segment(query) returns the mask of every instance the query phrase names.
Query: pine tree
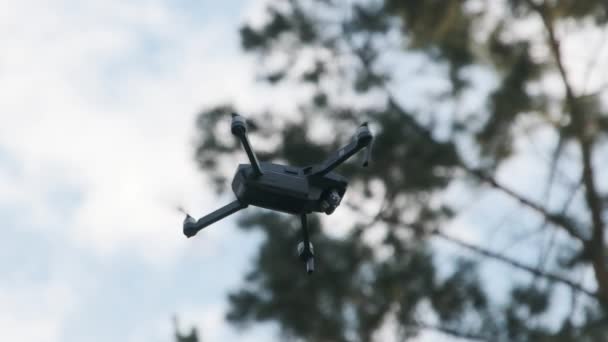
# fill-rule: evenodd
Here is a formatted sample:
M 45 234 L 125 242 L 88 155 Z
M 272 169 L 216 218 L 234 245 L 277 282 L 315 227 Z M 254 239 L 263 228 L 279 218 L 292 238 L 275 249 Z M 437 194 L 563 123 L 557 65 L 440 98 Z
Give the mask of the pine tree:
M 428 330 L 471 340 L 514 341 L 603 341 L 608 339 L 605 305 L 608 301 L 608 267 L 606 263 L 604 230 L 608 200 L 605 181 L 601 179 L 608 128 L 608 115 L 601 104 L 603 88 L 587 89 L 602 61 L 585 61 L 587 73 L 575 76 L 562 46 L 568 32 L 605 30 L 608 8 L 605 1 L 549 1 L 377 0 L 373 1 L 287 0 L 268 2 L 264 23 L 246 24 L 240 30 L 243 50 L 259 58 L 260 79 L 277 87 L 294 87 L 307 95 L 293 115 L 281 117 L 270 110 L 255 116 L 243 107 L 242 112 L 262 125 L 253 126 L 252 134 L 274 142 L 273 148 L 258 152 L 261 160 L 283 160 L 296 166 L 318 162 L 346 141 L 358 123 L 369 120 L 376 133 L 373 162 L 365 172 L 349 163 L 339 170 L 353 181 L 339 210 L 347 211 L 352 221 L 348 223 L 346 237 L 330 237 L 322 220 L 312 219 L 313 240 L 318 256 L 318 273 L 307 278 L 292 256 L 299 238 L 298 221 L 290 216 L 250 208 L 241 215 L 241 227 L 260 230 L 267 236 L 241 289 L 231 294 L 228 320 L 238 326 L 267 321 L 277 322 L 285 339 L 320 341 L 371 341 L 382 326 L 389 326 L 398 341 Z M 490 242 L 473 244 L 444 229 L 466 213 L 466 202 L 488 193 L 502 196 L 496 212 L 510 217 L 510 228 L 524 227 L 525 253 L 510 253 Z M 227 179 L 217 160 L 239 152 L 238 142 L 221 137 L 226 133 L 217 127 L 235 107 L 225 104 L 201 112 L 197 124 L 201 134 L 196 156 L 204 174 L 216 182 L 218 192 L 227 191 Z M 509 163 L 529 154 L 532 144 L 540 156 L 527 166 L 539 186 L 518 191 L 504 170 L 513 170 Z M 504 301 L 480 273 L 480 267 L 490 261 L 510 271 L 492 275 L 511 287 Z M 463 255 L 448 264 L 438 258 L 441 244 L 459 247 Z M 317 138 L 316 129 L 334 135 Z M 371 242 L 369 236 L 371 231 L 382 237 Z M 459 186 L 460 199 L 452 195 Z M 508 203 L 515 211 L 499 207 Z

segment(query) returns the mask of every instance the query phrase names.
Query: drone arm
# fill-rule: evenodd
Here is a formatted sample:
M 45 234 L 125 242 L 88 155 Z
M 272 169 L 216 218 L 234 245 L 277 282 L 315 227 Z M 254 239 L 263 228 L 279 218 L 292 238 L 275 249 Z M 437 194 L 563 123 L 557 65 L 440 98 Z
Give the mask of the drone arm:
M 311 173 L 311 176 L 323 176 L 334 169 L 366 146 L 368 149 L 365 155 L 363 166 L 367 166 L 370 156 L 371 151 L 369 146 L 372 142 L 373 137 L 366 123 L 364 123 L 359 128 L 355 134 L 353 141 L 335 152 L 320 165 L 314 168 Z
M 252 148 L 247 136 L 247 127 L 245 119 L 241 116 L 237 114 L 233 113 L 232 116 L 231 132 L 240 139 L 241 143 L 247 154 L 251 165 L 253 169 L 257 176 L 259 176 L 263 174 L 262 170 L 256 155 Z
M 196 221 L 191 216 L 187 215 L 183 225 L 183 232 L 185 236 L 189 238 L 197 234 L 201 230 L 206 227 L 238 211 L 247 207 L 247 204 L 242 204 L 239 200 L 235 200 L 229 204 L 203 217 Z

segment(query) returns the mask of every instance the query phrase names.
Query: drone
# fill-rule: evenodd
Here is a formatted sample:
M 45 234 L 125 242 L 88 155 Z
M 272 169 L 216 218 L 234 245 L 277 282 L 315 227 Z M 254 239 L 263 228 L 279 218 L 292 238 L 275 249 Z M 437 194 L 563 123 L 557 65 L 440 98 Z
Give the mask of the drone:
M 297 245 L 298 256 L 304 262 L 308 275 L 314 271 L 314 249 L 309 237 L 307 215 L 316 212 L 331 215 L 339 205 L 346 191 L 348 184 L 347 179 L 333 170 L 359 151 L 366 148 L 363 163 L 364 168 L 368 165 L 371 155 L 372 134 L 367 123 L 361 124 L 353 135 L 350 143 L 337 150 L 321 163 L 303 167 L 297 167 L 267 162 L 260 162 L 252 148 L 247 135 L 247 124 L 245 118 L 233 112 L 230 132 L 239 139 L 248 157 L 250 164 L 239 164 L 232 182 L 232 189 L 237 199 L 232 202 L 197 220 L 187 214 L 183 222 L 183 232 L 186 237 L 191 238 L 204 228 L 251 205 L 300 216 L 303 241 Z

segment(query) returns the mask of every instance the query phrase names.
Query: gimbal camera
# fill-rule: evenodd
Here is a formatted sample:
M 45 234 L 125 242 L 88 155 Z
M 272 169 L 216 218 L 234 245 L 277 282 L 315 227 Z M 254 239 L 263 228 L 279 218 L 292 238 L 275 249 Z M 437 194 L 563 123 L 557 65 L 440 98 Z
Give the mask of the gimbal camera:
M 307 222 L 307 214 L 314 212 L 322 212 L 329 215 L 338 207 L 346 191 L 348 184 L 347 179 L 333 170 L 360 150 L 367 147 L 364 159 L 363 166 L 367 166 L 370 159 L 373 136 L 366 122 L 359 126 L 350 143 L 336 151 L 320 164 L 302 167 L 296 167 L 266 162 L 259 162 L 255 153 L 252 148 L 247 136 L 247 125 L 245 119 L 237 114 L 232 114 L 231 132 L 240 140 L 248 156 L 250 164 L 239 164 L 232 182 L 232 189 L 237 199 L 229 204 L 197 220 L 187 214 L 183 224 L 183 232 L 188 238 L 195 235 L 204 228 L 234 213 L 251 205 L 300 216 L 302 226 L 303 240 L 297 247 L 299 257 L 306 265 L 306 269 L 309 274 L 314 271 L 314 255 L 313 246 L 309 238 Z

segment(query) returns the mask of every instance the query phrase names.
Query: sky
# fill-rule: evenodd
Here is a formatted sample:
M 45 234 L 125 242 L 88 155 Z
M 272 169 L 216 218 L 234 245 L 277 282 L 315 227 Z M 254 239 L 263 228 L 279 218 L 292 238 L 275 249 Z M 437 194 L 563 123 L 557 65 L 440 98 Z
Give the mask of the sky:
M 241 335 L 223 321 L 228 290 L 237 288 L 261 237 L 237 231 L 231 219 L 217 224 L 202 237 L 186 240 L 181 232 L 182 215 L 173 209 L 180 204 L 199 217 L 230 198 L 216 198 L 193 161 L 194 127 L 196 115 L 203 107 L 229 100 L 248 108 L 257 108 L 267 96 L 254 86 L 254 62 L 239 53 L 238 24 L 259 12 L 259 1 L 239 0 L 222 1 L 106 0 L 77 1 L 0 0 L 0 158 L 0 217 L 2 236 L 0 243 L 0 341 L 44 342 L 68 341 L 172 341 L 172 315 L 179 314 L 181 328 L 186 331 L 195 324 L 205 341 L 268 341 L 273 328 L 261 326 Z
M 277 329 L 268 323 L 240 333 L 224 321 L 227 292 L 238 288 L 262 236 L 236 229 L 233 218 L 219 222 L 191 240 L 181 234 L 182 215 L 174 209 L 179 204 L 198 217 L 232 200 L 229 196 L 216 197 L 194 161 L 195 117 L 206 106 L 227 102 L 252 111 L 269 106 L 286 109 L 294 103 L 286 90 L 270 90 L 255 82 L 256 60 L 239 52 L 238 27 L 244 20 L 260 20 L 263 0 L 200 1 L 186 0 L 87 0 L 0 0 L 0 219 L 0 340 L 26 342 L 125 341 L 173 342 L 172 316 L 177 313 L 182 331 L 196 325 L 204 341 L 273 341 Z M 521 208 L 500 194 L 480 195 L 464 216 L 454 221 L 448 231 L 470 242 L 490 241 L 492 246 L 504 248 L 504 240 L 477 233 L 471 226 L 509 226 L 500 214 L 487 217 L 499 207 L 507 214 L 514 215 Z M 528 193 L 545 174 L 529 166 L 537 163 L 538 155 L 529 154 L 508 163 L 497 176 L 502 182 L 523 193 Z M 584 89 L 584 69 L 575 62 L 586 58 L 581 44 L 605 40 L 604 36 L 585 33 L 565 41 L 566 60 L 578 89 Z M 606 73 L 591 74 L 589 89 L 602 87 Z M 342 220 L 347 214 L 345 210 L 327 219 Z M 528 218 L 527 227 L 538 225 L 538 218 Z M 501 270 L 492 265 L 490 276 Z M 555 81 L 548 78 L 546 86 L 551 88 Z M 543 141 L 551 141 L 551 137 L 535 136 Z M 523 250 L 510 249 L 514 256 Z

